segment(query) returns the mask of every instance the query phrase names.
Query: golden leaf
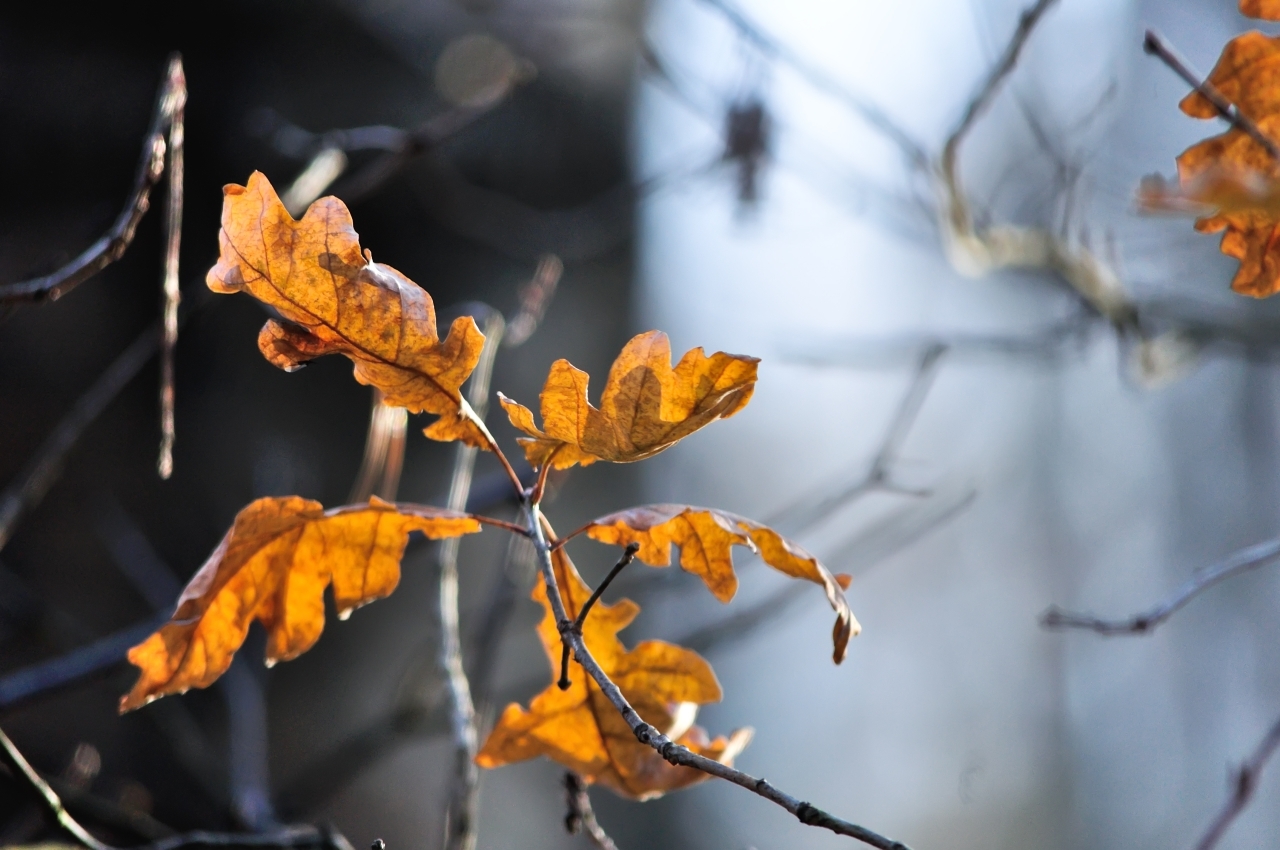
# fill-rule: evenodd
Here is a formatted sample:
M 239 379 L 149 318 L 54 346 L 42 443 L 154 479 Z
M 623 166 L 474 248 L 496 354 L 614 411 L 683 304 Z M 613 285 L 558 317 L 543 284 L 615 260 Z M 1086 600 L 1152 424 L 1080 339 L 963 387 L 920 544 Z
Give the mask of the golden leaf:
M 638 542 L 637 558 L 653 567 L 670 565 L 670 548 L 673 543 L 680 548 L 680 564 L 683 569 L 701 577 L 713 594 L 723 602 L 728 602 L 737 592 L 737 578 L 733 568 L 731 546 L 740 545 L 757 552 L 766 564 L 790 576 L 810 581 L 821 586 L 837 616 L 833 631 L 833 659 L 837 664 L 843 661 L 848 641 L 862 629 L 851 612 L 842 591 L 848 586 L 849 576 L 835 576 L 810 553 L 766 526 L 725 511 L 674 504 L 653 504 L 620 511 L 594 520 L 584 528 L 588 536 L 600 542 L 621 546 Z
M 598 409 L 588 402 L 588 375 L 561 358 L 553 364 L 540 396 L 543 427 L 537 429 L 531 410 L 500 395 L 500 400 L 512 424 L 530 437 L 519 438 L 529 463 L 537 468 L 549 463 L 557 470 L 598 461 L 629 462 L 651 457 L 713 421 L 734 415 L 747 404 L 755 387 L 758 358 L 716 352 L 708 358 L 700 347 L 687 352 L 673 370 L 668 337 L 659 331 L 649 331 L 629 341 L 611 367 Z
M 706 779 L 708 775 L 692 768 L 673 766 L 649 746 L 639 742 L 619 712 L 577 662 L 570 661 L 570 687 L 562 692 L 555 682 L 533 699 L 527 712 L 516 704 L 508 705 L 475 760 L 482 767 L 491 768 L 544 755 L 580 775 L 588 782 L 598 782 L 627 797 L 646 800 Z M 692 725 L 697 705 L 720 700 L 722 691 L 708 663 L 695 652 L 660 641 L 645 641 L 628 651 L 616 635 L 638 615 L 639 606 L 627 599 L 612 605 L 597 602 L 583 623 L 583 638 L 588 650 L 646 722 L 696 753 L 729 765 L 750 740 L 751 730 L 744 728 L 711 741 L 702 729 Z M 562 549 L 553 553 L 557 581 L 569 617 L 576 617 L 591 593 Z M 546 612 L 537 629 L 551 664 L 553 681 L 559 677 L 562 644 L 544 584 L 538 581 L 531 596 Z
M 1243 15 L 1254 18 L 1276 21 L 1280 19 L 1280 0 L 1239 0 L 1239 10 Z
M 1186 149 L 1177 159 L 1179 178 L 1184 193 L 1198 197 L 1210 190 L 1221 196 L 1228 188 L 1236 195 L 1231 204 L 1208 203 L 1221 209 L 1196 221 L 1196 229 L 1208 233 L 1224 231 L 1219 250 L 1241 262 L 1231 286 L 1236 292 L 1254 297 L 1266 297 L 1280 291 L 1280 220 L 1267 205 L 1252 206 L 1240 201 L 1240 192 L 1230 188 L 1232 183 L 1256 187 L 1249 191 L 1269 197 L 1280 166 L 1266 149 L 1244 131 L 1235 128 Z M 1280 40 L 1255 32 L 1248 32 L 1228 43 L 1207 81 L 1257 125 L 1269 138 L 1280 141 Z M 1202 95 L 1195 91 L 1182 100 L 1180 107 L 1189 116 L 1206 119 L 1219 117 L 1216 108 Z
M 410 531 L 421 531 L 432 540 L 480 531 L 480 523 L 469 515 L 425 506 L 392 504 L 373 497 L 368 504 L 326 510 L 317 502 L 293 496 L 259 499 L 242 509 L 219 545 L 183 591 L 170 621 L 128 653 L 128 659 L 142 671 L 132 690 L 119 703 L 122 712 L 137 708 L 158 697 L 212 684 L 229 666 L 255 618 L 267 628 L 267 663 L 294 658 L 309 649 L 319 637 L 325 622 L 323 592 L 330 582 L 340 618 L 357 607 L 390 594 L 398 584 L 400 562 Z
M 441 416 L 423 433 L 436 440 L 460 440 L 483 449 L 489 446 L 484 431 L 459 390 L 479 361 L 484 339 L 471 317 L 458 317 L 443 342 L 438 337 L 434 307 L 430 295 L 393 268 L 373 262 L 368 252 L 362 253 L 348 208 L 336 197 L 320 198 L 295 222 L 264 175 L 254 171 L 246 186 L 225 186 L 219 260 L 206 276 L 209 288 L 220 293 L 244 291 L 278 311 L 286 321 L 269 320 L 259 335 L 259 348 L 271 363 L 289 372 L 325 354 L 342 353 L 353 362 L 356 380 L 382 390 L 387 404 Z

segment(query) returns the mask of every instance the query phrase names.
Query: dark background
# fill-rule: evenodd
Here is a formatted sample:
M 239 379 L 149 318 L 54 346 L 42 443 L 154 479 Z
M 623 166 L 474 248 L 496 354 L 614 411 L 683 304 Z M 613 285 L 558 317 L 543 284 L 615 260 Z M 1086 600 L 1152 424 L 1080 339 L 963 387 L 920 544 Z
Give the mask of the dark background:
M 431 64 L 453 37 L 487 31 L 536 66 L 539 74 L 488 113 L 351 207 L 361 244 L 429 290 L 442 314 L 458 301 L 484 301 L 511 315 L 541 253 L 562 255 L 567 269 L 543 327 L 526 347 L 499 355 L 493 387 L 529 403 L 555 356 L 600 376 L 630 331 L 631 211 L 625 148 L 632 53 L 626 49 L 574 66 L 574 5 L 546 15 L 517 4 L 476 7 L 436 3 L 413 30 L 399 23 L 392 3 L 381 18 L 334 3 L 273 1 L 172 4 L 6 3 L 0 9 L 0 282 L 52 272 L 108 229 L 128 194 L 168 54 L 182 51 L 188 83 L 182 282 L 187 303 L 201 301 L 204 274 L 216 256 L 221 187 L 262 169 L 282 192 L 306 162 L 283 156 L 263 132 L 268 112 L 311 131 L 376 124 L 410 127 L 449 108 L 432 86 Z M 254 343 L 265 313 L 247 297 L 210 297 L 183 328 L 177 355 L 177 439 L 174 476 L 165 483 L 154 472 L 159 435 L 156 362 L 146 366 L 83 436 L 59 480 L 0 554 L 0 676 L 147 619 L 152 609 L 114 560 L 107 541 L 123 527 L 138 533 L 183 582 L 211 552 L 237 510 L 256 496 L 296 492 L 332 505 L 344 502 L 360 461 L 371 391 L 353 382 L 347 361 L 332 357 L 291 376 L 266 364 Z M 227 699 L 216 688 L 171 699 L 119 718 L 114 706 L 134 675 L 123 663 L 86 682 L 3 708 L 0 723 L 35 766 L 119 807 L 146 812 L 175 830 L 239 828 L 228 794 Z M 326 801 L 365 769 L 323 761 L 341 743 L 386 715 L 405 681 L 421 681 L 433 655 L 434 547 L 412 543 L 399 594 L 329 629 L 312 653 L 270 671 L 248 664 L 267 696 L 271 775 L 281 819 L 326 820 Z M 0 323 L 0 483 L 8 483 L 108 362 L 159 316 L 163 183 L 125 258 L 57 301 L 21 308 Z M 453 449 L 424 439 L 412 420 L 400 499 L 444 502 Z M 570 527 L 592 508 L 628 505 L 632 472 L 624 468 L 593 469 L 564 491 L 556 515 Z M 464 628 L 499 580 L 505 540 L 491 540 L 462 548 Z M 13 778 L 0 775 L 0 843 L 28 842 L 50 834 Z M 545 675 L 540 653 L 525 628 L 505 680 L 527 683 Z M 98 752 L 101 771 L 85 781 L 73 763 L 82 743 Z M 585 27 L 606 25 L 626 45 L 627 17 L 601 23 L 597 14 Z M 139 836 L 106 826 L 108 839 L 133 844 Z M 536 612 L 521 601 L 514 620 L 527 627 Z M 252 634 L 245 654 L 259 654 L 262 642 Z M 489 458 L 481 458 L 479 476 L 494 470 Z

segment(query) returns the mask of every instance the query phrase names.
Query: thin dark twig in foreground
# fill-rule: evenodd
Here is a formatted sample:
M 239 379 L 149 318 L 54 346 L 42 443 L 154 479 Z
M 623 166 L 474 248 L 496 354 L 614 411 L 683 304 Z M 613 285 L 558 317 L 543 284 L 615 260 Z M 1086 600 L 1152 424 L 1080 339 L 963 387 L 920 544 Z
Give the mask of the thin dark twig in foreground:
M 575 835 L 585 830 L 592 843 L 602 850 L 618 850 L 617 846 L 599 824 L 591 805 L 586 785 L 576 773 L 570 771 L 565 773 L 563 781 L 566 793 L 566 801 L 567 811 L 565 819 L 565 827 L 568 832 Z
M 151 191 L 163 173 L 166 149 L 165 132 L 172 126 L 176 110 L 181 110 L 186 94 L 181 59 L 175 55 L 171 60 L 165 82 L 161 86 L 151 126 L 143 145 L 141 161 L 129 199 L 108 232 L 68 264 L 48 275 L 24 281 L 0 285 L 0 303 L 55 300 L 120 258 L 132 242 L 138 224 L 149 208 Z
M 1248 135 L 1268 152 L 1275 161 L 1280 162 L 1280 145 L 1264 133 L 1254 121 L 1245 115 L 1208 81 L 1200 79 L 1176 53 L 1153 30 L 1147 30 L 1144 39 L 1144 51 L 1157 57 L 1210 103 L 1224 120 Z
M 561 641 L 570 644 L 574 657 L 618 711 L 641 743 L 650 746 L 671 764 L 693 768 L 736 784 L 782 807 L 806 825 L 822 827 L 839 834 L 852 837 L 880 850 L 909 850 L 907 846 L 863 827 L 840 819 L 775 787 L 762 778 L 757 778 L 709 758 L 697 754 L 678 744 L 644 721 L 590 653 L 581 635 L 574 632 L 560 594 L 543 518 L 537 505 L 526 502 L 525 510 L 529 533 L 537 551 L 540 569 L 553 615 L 559 625 Z
M 1229 827 L 1250 802 L 1256 790 L 1263 769 L 1268 761 L 1280 746 L 1280 718 L 1273 724 L 1248 759 L 1232 776 L 1230 796 L 1204 835 L 1196 846 L 1196 850 L 1212 850 Z
M 137 374 L 156 352 L 160 341 L 160 325 L 153 324 L 140 334 L 107 368 L 80 398 L 31 457 L 18 475 L 0 495 L 0 550 L 10 540 L 21 516 L 39 503 L 60 474 L 67 455 L 87 428 L 116 396 Z
M 351 850 L 350 844 L 339 832 L 310 826 L 285 827 L 272 832 L 251 834 L 219 833 L 197 831 L 170 836 L 138 847 L 132 850 L 177 850 L 188 847 L 220 847 L 224 848 L 247 847 L 271 848 L 284 847 L 326 847 L 332 850 Z M 0 760 L 12 767 L 40 797 L 44 805 L 54 817 L 59 825 L 90 850 L 119 850 L 97 839 L 69 814 L 57 794 L 29 763 L 4 732 L 0 729 Z
M 610 584 L 625 567 L 631 563 L 640 547 L 638 542 L 634 541 L 628 544 L 619 560 L 600 584 L 593 592 L 585 603 L 570 627 L 580 636 L 586 618 L 590 611 Z M 567 690 L 571 684 L 568 673 L 568 669 L 570 649 L 568 643 L 562 643 L 561 675 L 557 685 L 562 690 Z
M 1103 635 L 1131 635 L 1151 632 L 1200 593 L 1223 580 L 1265 565 L 1280 557 L 1280 537 L 1235 552 L 1222 561 L 1199 570 L 1169 597 L 1147 610 L 1124 619 L 1112 620 L 1097 618 L 1086 614 L 1066 611 L 1055 605 L 1044 612 L 1040 620 L 1042 626 L 1048 628 L 1070 628 L 1091 630 Z

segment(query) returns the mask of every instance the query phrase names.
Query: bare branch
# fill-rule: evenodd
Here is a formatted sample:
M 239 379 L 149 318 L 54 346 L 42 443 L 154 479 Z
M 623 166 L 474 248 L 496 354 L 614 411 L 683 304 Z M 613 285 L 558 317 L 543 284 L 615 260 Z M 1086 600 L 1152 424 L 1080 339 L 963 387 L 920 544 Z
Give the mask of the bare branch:
M 200 831 L 168 836 L 132 850 L 177 850 L 190 847 L 248 848 L 323 847 L 333 850 L 351 850 L 350 844 L 339 832 L 307 826 L 285 827 L 271 832 L 250 834 L 216 833 Z M 60 826 L 91 850 L 120 850 L 97 839 L 72 817 L 57 794 L 26 760 L 5 733 L 0 728 L 0 755 L 27 783 L 40 797 L 44 805 Z
M 60 475 L 67 456 L 85 431 L 115 397 L 137 374 L 156 352 L 160 341 L 160 327 L 158 323 L 147 328 L 121 353 L 80 398 L 28 461 L 18 475 L 0 495 L 0 550 L 7 544 L 22 516 L 40 502 Z
M 374 494 L 387 501 L 395 501 L 403 466 L 408 416 L 407 409 L 385 404 L 383 392 L 375 387 L 372 391 L 372 401 L 369 426 L 361 465 L 348 498 L 348 503 L 364 503 Z
M 618 850 L 617 846 L 599 824 L 591 804 L 586 785 L 576 773 L 570 771 L 565 773 L 563 781 L 566 792 L 566 803 L 567 811 L 565 819 L 566 830 L 572 835 L 585 830 L 588 837 L 599 850 Z
M 180 57 L 171 56 L 168 79 L 178 81 L 170 96 L 173 102 L 162 109 L 170 115 L 168 134 L 168 187 L 165 224 L 166 245 L 163 284 L 164 299 L 160 402 L 162 438 L 157 467 L 161 478 L 166 480 L 172 475 L 175 434 L 175 389 L 174 358 L 179 326 L 178 315 L 180 299 L 179 263 L 183 212 L 184 150 L 184 111 L 186 96 L 185 80 Z
M 151 126 L 143 145 L 141 161 L 132 191 L 123 209 L 108 232 L 72 261 L 51 274 L 25 281 L 0 285 L 0 304 L 55 300 L 120 258 L 132 242 L 138 224 L 149 208 L 151 191 L 163 174 L 166 149 L 165 133 L 174 126 L 175 116 L 179 119 L 187 95 L 180 56 L 175 55 L 170 61 L 166 78 L 160 89 Z
M 1042 614 L 1040 622 L 1045 628 L 1086 629 L 1106 636 L 1145 634 L 1152 631 L 1203 591 L 1226 579 L 1268 564 L 1280 557 L 1280 537 L 1235 552 L 1220 562 L 1200 569 L 1168 598 L 1149 609 L 1125 619 L 1113 620 L 1100 619 L 1087 614 L 1068 612 L 1054 605 Z
M 592 678 L 605 696 L 615 707 L 641 743 L 650 746 L 672 765 L 690 767 L 734 783 L 784 808 L 806 825 L 817 826 L 854 838 L 881 850 L 910 850 L 906 846 L 863 827 L 835 817 L 778 789 L 762 778 L 758 779 L 721 763 L 697 754 L 674 742 L 643 720 L 589 652 L 581 635 L 574 631 L 560 595 L 543 518 L 537 504 L 526 504 L 525 510 L 529 533 L 534 542 L 553 615 L 560 626 L 561 640 L 571 645 L 575 659 Z
M 470 686 L 463 663 L 459 622 L 457 561 L 459 542 L 455 537 L 442 542 L 440 553 L 439 611 L 441 630 L 439 659 L 450 697 L 455 755 L 454 773 L 445 812 L 444 847 L 448 850 L 474 850 L 477 834 L 479 773 L 474 761 L 478 748 L 478 734 Z M 470 379 L 468 399 L 478 418 L 484 417 L 495 356 L 505 328 L 504 318 L 497 310 L 491 310 L 484 321 L 485 342 L 479 362 Z M 468 500 L 477 452 L 475 447 L 459 444 L 456 453 L 447 505 L 452 510 L 464 510 Z
M 622 556 L 596 589 L 592 593 L 582 607 L 571 627 L 577 634 L 581 635 L 583 625 L 588 614 L 607 588 L 622 570 L 631 563 L 640 547 L 638 542 L 633 541 L 626 546 Z M 569 645 L 565 642 L 562 646 L 561 673 L 560 678 L 557 683 L 560 690 L 566 690 L 572 685 L 568 675 L 569 653 Z
M 527 341 L 537 329 L 554 294 L 564 270 L 563 262 L 554 254 L 547 254 L 540 258 L 532 278 L 520 291 L 520 309 L 516 316 L 510 321 L 502 343 L 507 347 L 517 347 Z
M 1280 163 L 1280 149 L 1275 140 L 1266 135 L 1252 119 L 1245 115 L 1211 84 L 1194 73 L 1183 59 L 1152 30 L 1146 30 L 1143 47 L 1148 54 L 1155 55 L 1210 103 L 1224 120 L 1248 135 L 1269 153 L 1274 160 Z
M 1270 728 L 1248 759 L 1231 777 L 1231 793 L 1217 816 L 1196 846 L 1196 850 L 1212 850 L 1241 812 L 1247 807 L 1255 792 L 1265 765 L 1280 746 L 1280 718 Z

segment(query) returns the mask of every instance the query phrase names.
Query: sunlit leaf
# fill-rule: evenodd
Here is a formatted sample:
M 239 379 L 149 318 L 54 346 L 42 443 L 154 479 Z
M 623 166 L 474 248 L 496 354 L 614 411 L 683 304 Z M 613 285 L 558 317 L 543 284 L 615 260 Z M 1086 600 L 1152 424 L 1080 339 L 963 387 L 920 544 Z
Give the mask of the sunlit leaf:
M 228 669 L 254 618 L 267 629 L 267 663 L 291 659 L 308 650 L 319 637 L 325 622 L 323 593 L 330 583 L 340 618 L 362 605 L 390 594 L 399 582 L 401 557 L 411 531 L 420 531 L 433 540 L 480 531 L 479 521 L 468 515 L 425 506 L 392 504 L 373 497 L 368 504 L 325 510 L 318 502 L 292 496 L 259 499 L 240 511 L 221 543 L 184 589 L 169 622 L 127 654 L 130 662 L 142 671 L 137 682 L 120 703 L 121 712 L 133 709 L 161 696 L 210 685 Z
M 588 400 L 588 375 L 561 358 L 553 364 L 540 396 L 542 428 L 536 427 L 531 410 L 500 395 L 500 400 L 513 426 L 530 436 L 520 439 L 530 464 L 539 467 L 549 463 L 556 470 L 600 461 L 629 462 L 651 457 L 713 421 L 734 415 L 747 404 L 755 387 L 758 358 L 716 352 L 708 358 L 700 348 L 687 352 L 673 370 L 668 336 L 658 331 L 649 331 L 629 341 L 611 367 L 598 409 Z
M 559 676 L 562 644 L 544 584 L 538 581 L 531 596 L 545 608 L 538 632 L 551 663 L 553 683 L 532 700 L 528 711 L 513 703 L 504 711 L 475 761 L 487 769 L 544 755 L 579 774 L 588 782 L 597 782 L 628 798 L 647 799 L 704 780 L 709 775 L 690 768 L 673 766 L 649 746 L 640 743 L 615 707 L 575 661 L 570 664 L 571 687 L 562 691 L 554 682 Z M 702 729 L 692 725 L 698 705 L 721 699 L 721 689 L 708 663 L 693 651 L 659 641 L 645 641 L 628 651 L 616 635 L 639 613 L 639 607 L 627 599 L 612 605 L 596 603 L 583 625 L 583 639 L 589 651 L 647 723 L 695 752 L 729 765 L 750 740 L 751 730 L 743 729 L 711 741 Z M 553 553 L 557 581 L 569 616 L 575 618 L 591 593 L 562 549 Z
M 335 197 L 317 199 L 299 221 L 292 219 L 265 176 L 255 171 L 245 186 L 225 186 L 219 260 L 207 275 L 207 285 L 217 293 L 246 292 L 278 311 L 285 321 L 269 320 L 259 334 L 259 347 L 268 361 L 289 372 L 322 355 L 340 353 L 352 360 L 357 380 L 382 390 L 387 404 L 441 416 L 424 433 L 436 440 L 458 440 L 487 449 L 483 431 L 459 389 L 478 363 L 485 339 L 470 316 L 457 318 L 443 342 L 438 337 L 433 301 L 425 291 L 391 267 L 373 262 L 369 251 L 362 252 L 347 207 Z

